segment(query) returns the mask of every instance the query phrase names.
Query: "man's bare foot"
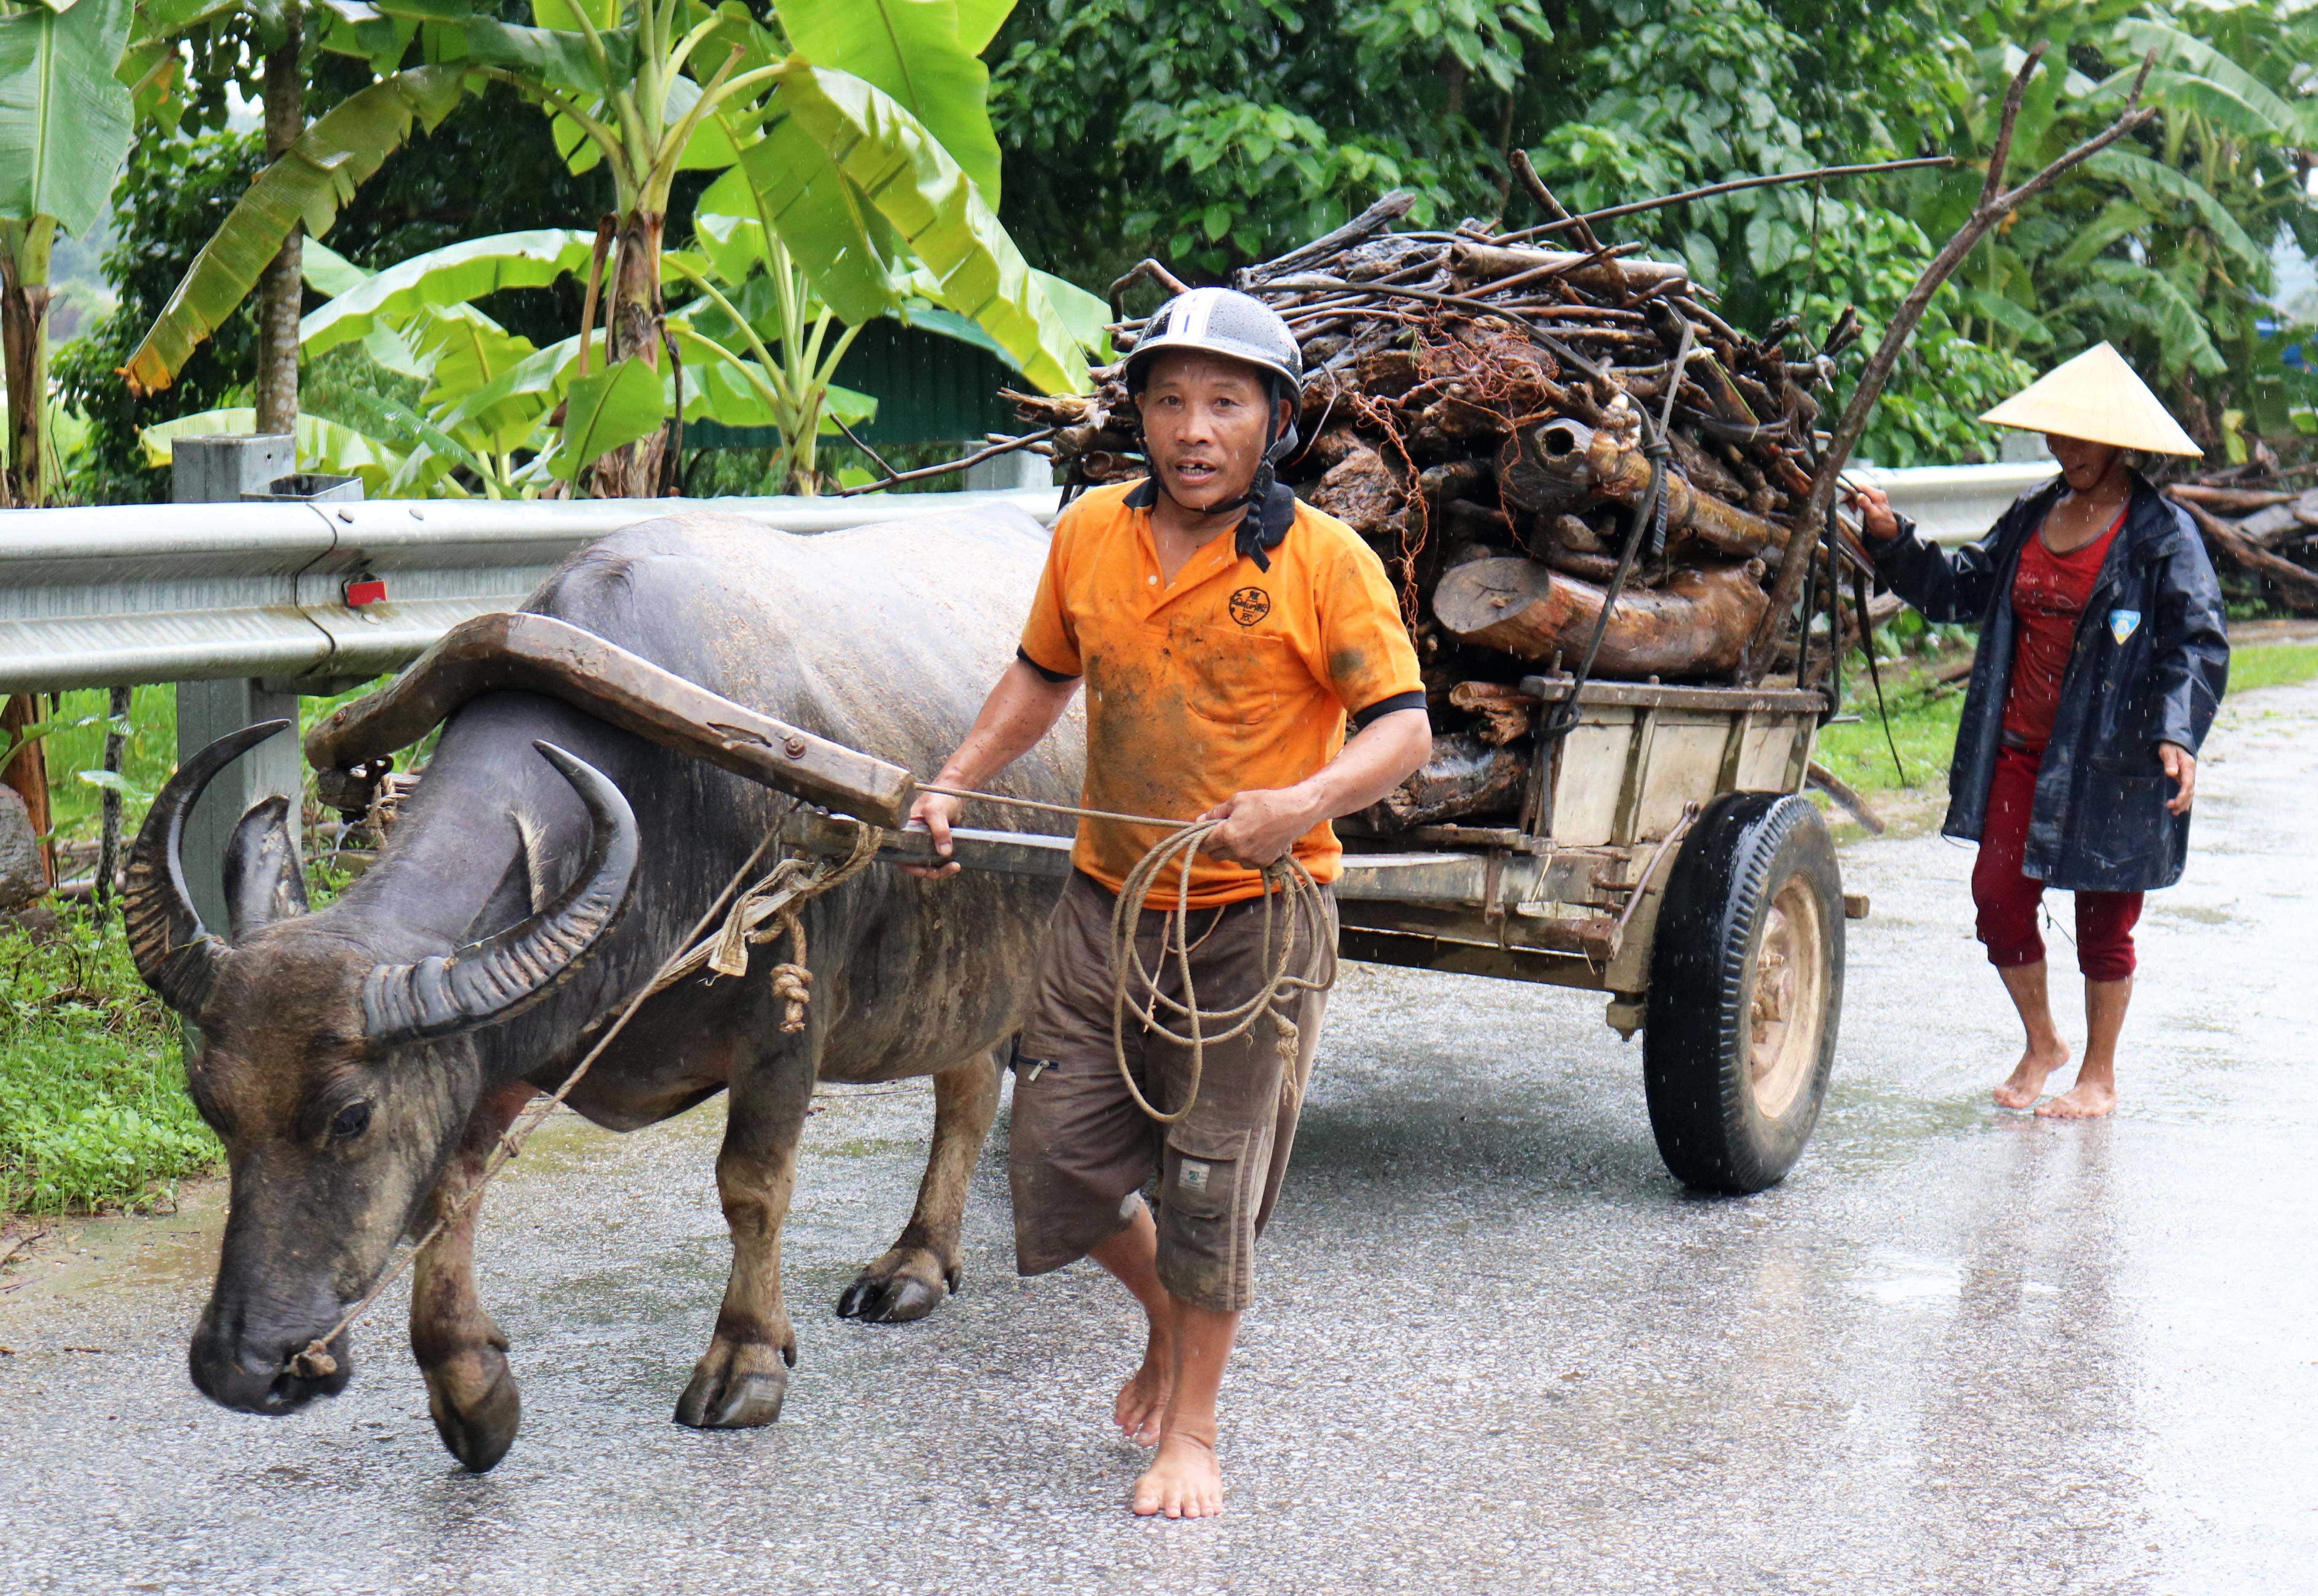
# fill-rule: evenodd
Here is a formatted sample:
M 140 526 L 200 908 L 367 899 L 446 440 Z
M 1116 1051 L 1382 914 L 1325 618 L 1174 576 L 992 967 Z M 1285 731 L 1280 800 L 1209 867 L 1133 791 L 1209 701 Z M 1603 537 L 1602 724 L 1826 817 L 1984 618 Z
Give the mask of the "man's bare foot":
M 1138 1517 L 1163 1514 L 1169 1519 L 1191 1519 L 1216 1515 L 1222 1511 L 1223 1483 L 1213 1444 L 1183 1431 L 1170 1430 L 1162 1437 L 1155 1461 L 1136 1484 L 1132 1509 Z
M 1146 1358 L 1136 1374 L 1121 1386 L 1115 1403 L 1114 1421 L 1126 1437 L 1143 1447 L 1152 1447 L 1161 1440 L 1161 1419 L 1172 1391 L 1172 1349 L 1163 1347 L 1155 1336 L 1146 1349 Z
M 2066 1065 L 2071 1054 L 2066 1044 L 2056 1037 L 2047 1048 L 2032 1045 L 2025 1051 L 2012 1075 L 1993 1089 L 1992 1098 L 1999 1106 L 2017 1110 L 2028 1110 L 2035 1106 L 2049 1075 Z
M 2080 1080 L 2071 1089 L 2037 1107 L 2035 1112 L 2041 1116 L 2071 1119 L 2097 1118 L 2110 1116 L 2116 1107 L 2116 1096 L 2113 1084 L 2100 1081 L 2088 1082 Z

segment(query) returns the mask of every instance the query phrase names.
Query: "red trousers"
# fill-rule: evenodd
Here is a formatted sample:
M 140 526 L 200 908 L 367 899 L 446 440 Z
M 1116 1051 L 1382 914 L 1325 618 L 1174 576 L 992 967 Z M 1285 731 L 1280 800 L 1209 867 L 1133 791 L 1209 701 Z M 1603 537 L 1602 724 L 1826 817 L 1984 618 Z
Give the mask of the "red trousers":
M 1977 915 L 1977 937 L 1987 946 L 1990 963 L 1999 968 L 2017 967 L 2044 960 L 2046 952 L 2037 922 L 2044 883 L 2023 874 L 2022 865 L 2040 755 L 2006 747 L 1999 751 L 1972 887 Z M 2136 965 L 2133 931 L 2143 910 L 2143 892 L 2078 892 L 2074 894 L 2078 962 L 2083 976 L 2091 981 L 2117 982 L 2131 977 Z

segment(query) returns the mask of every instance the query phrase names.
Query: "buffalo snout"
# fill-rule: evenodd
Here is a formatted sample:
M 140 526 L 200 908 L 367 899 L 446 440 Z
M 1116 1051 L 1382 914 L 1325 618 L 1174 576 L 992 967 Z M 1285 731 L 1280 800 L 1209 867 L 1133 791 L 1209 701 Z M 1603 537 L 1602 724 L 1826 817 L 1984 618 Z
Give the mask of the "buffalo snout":
M 341 1331 L 327 1347 L 336 1367 L 326 1376 L 312 1378 L 292 1371 L 292 1361 L 335 1322 L 336 1314 L 300 1329 L 231 1323 L 238 1316 L 221 1312 L 213 1300 L 197 1326 L 189 1349 L 189 1368 L 193 1384 L 208 1398 L 233 1411 L 268 1415 L 289 1414 L 318 1396 L 335 1396 L 347 1385 L 353 1367 L 347 1332 Z

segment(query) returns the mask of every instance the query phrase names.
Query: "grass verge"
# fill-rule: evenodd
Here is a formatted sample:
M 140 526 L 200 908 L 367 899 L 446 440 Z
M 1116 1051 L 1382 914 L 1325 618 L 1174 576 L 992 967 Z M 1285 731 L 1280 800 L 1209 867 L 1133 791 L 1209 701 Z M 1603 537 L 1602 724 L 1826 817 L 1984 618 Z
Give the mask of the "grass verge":
M 1891 736 L 1905 767 L 1905 780 L 1895 768 L 1871 687 L 1857 656 L 1846 662 L 1846 709 L 1861 716 L 1857 722 L 1831 723 L 1821 731 L 1817 760 L 1863 795 L 1928 793 L 1944 790 L 1962 708 L 1964 683 L 1940 684 L 1928 673 L 1939 664 L 1968 656 L 1954 653 L 1920 668 L 1897 664 L 1886 666 L 1884 682 Z M 2231 696 L 2265 687 L 2293 685 L 2318 677 L 2318 644 L 2264 642 L 2233 650 L 2228 693 Z
M 222 1151 L 187 1097 L 177 1027 L 135 973 L 117 918 L 102 926 L 79 904 L 58 903 L 56 933 L 38 938 L 20 928 L 0 929 L 0 1212 L 46 1214 L 147 1208 L 174 1195 L 174 1181 L 213 1164 Z

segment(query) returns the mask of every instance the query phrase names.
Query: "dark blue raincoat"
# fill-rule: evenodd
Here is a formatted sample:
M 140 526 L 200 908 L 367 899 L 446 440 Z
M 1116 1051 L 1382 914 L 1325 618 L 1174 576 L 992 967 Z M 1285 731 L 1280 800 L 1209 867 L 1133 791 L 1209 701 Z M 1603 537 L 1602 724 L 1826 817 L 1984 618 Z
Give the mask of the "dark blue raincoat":
M 2219 583 L 2190 519 L 2135 472 L 2125 520 L 2107 554 L 2082 617 L 2035 790 L 2023 872 L 2059 890 L 2125 892 L 2161 889 L 2180 878 L 2190 820 L 2165 809 L 2175 789 L 2160 765 L 2158 743 L 2171 741 L 2195 754 L 2209 728 L 2226 685 L 2229 649 Z M 1945 835 L 1977 841 L 1981 834 L 2012 666 L 2017 624 L 2010 596 L 2019 555 L 2064 489 L 2059 480 L 2019 498 L 1982 540 L 1951 552 L 1924 542 L 1903 516 L 1899 537 L 1871 548 L 1886 583 L 1932 622 L 1977 622 L 1980 637 L 1951 767 Z

